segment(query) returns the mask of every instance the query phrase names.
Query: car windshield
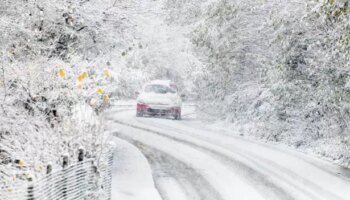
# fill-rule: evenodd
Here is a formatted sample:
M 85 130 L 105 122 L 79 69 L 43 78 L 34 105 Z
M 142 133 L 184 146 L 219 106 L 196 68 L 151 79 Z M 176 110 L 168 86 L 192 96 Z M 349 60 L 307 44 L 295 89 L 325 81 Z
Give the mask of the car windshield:
M 160 85 L 155 84 L 151 85 L 147 85 L 145 88 L 145 92 L 148 93 L 164 94 L 169 93 L 175 93 L 177 92 L 173 89 L 164 85 Z

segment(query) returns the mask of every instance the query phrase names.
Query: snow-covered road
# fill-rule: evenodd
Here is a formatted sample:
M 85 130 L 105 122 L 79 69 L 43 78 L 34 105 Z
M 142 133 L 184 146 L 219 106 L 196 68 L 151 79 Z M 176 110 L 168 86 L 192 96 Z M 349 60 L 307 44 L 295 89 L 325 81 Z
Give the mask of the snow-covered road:
M 122 106 L 117 106 L 108 113 L 109 130 L 114 130 L 117 137 L 131 143 L 139 149 L 147 159 L 151 170 L 137 170 L 134 163 L 129 165 L 138 172 L 132 175 L 132 171 L 126 169 L 126 173 L 115 173 L 115 180 L 124 179 L 130 174 L 127 183 L 132 187 L 133 180 L 140 181 L 136 176 L 147 172 L 152 173 L 153 181 L 149 181 L 149 176 L 145 175 L 148 183 L 154 184 L 163 200 L 248 200 L 252 199 L 285 200 L 350 200 L 350 175 L 346 170 L 322 160 L 279 146 L 273 146 L 249 140 L 242 137 L 230 135 L 223 131 L 213 130 L 203 122 L 197 121 L 194 116 L 194 106 L 185 105 L 183 120 L 179 121 L 156 118 L 135 118 L 135 105 L 129 107 L 127 103 Z M 168 69 L 177 68 L 191 70 L 192 63 L 197 63 L 196 53 L 192 52 L 190 39 L 185 35 L 189 33 L 185 27 L 170 25 L 166 21 L 165 8 L 160 0 L 135 0 L 122 4 L 121 10 L 135 26 L 133 34 L 138 43 L 144 44 L 144 48 L 134 55 L 143 62 L 136 62 L 135 67 L 144 66 L 155 71 L 159 70 L 158 66 L 168 66 Z M 139 189 L 129 190 L 124 187 L 124 198 L 128 196 L 133 200 L 150 200 L 154 197 L 137 197 L 142 195 L 131 194 Z M 127 169 L 129 160 L 133 163 L 146 159 L 128 159 L 124 155 L 122 168 Z M 143 169 L 149 169 L 149 166 L 143 167 L 144 161 L 138 166 Z M 144 184 L 134 184 L 138 187 Z M 123 178 L 117 175 L 122 174 Z M 116 166 L 116 170 L 120 169 Z M 141 187 L 139 191 L 143 191 Z
M 206 124 L 196 120 L 192 114 L 195 109 L 189 105 L 184 107 L 185 111 L 182 122 L 169 119 L 151 118 L 135 118 L 135 108 L 125 109 L 115 109 L 109 113 L 110 128 L 117 130 L 116 136 L 137 146 L 146 157 L 151 166 L 155 186 L 164 200 L 227 200 L 270 199 L 282 200 L 286 199 L 315 200 L 345 200 L 350 199 L 350 179 L 349 172 L 339 167 L 322 160 L 278 146 L 273 146 L 245 139 L 241 137 L 228 135 L 218 131 L 210 130 Z

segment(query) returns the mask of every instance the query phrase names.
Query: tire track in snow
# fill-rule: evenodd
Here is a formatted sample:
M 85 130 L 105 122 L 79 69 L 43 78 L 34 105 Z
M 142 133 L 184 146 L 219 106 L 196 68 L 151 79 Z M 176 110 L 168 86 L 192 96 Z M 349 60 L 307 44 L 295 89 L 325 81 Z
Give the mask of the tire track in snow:
M 314 160 L 319 157 L 316 154 L 315 156 L 311 156 L 307 155 L 307 159 L 305 154 L 305 156 L 301 157 L 296 154 L 303 153 L 304 155 L 304 152 L 292 148 L 290 149 L 283 149 L 283 151 L 286 151 L 291 155 L 299 159 L 301 159 L 305 162 L 319 169 L 328 173 L 329 175 L 336 176 L 346 181 L 350 181 L 350 170 L 339 165 L 337 170 L 331 169 L 329 168 L 334 166 L 335 165 L 321 159 L 317 159 L 318 161 L 322 161 L 322 166 L 320 163 L 316 163 L 309 160 L 311 159 Z M 182 124 L 193 128 L 197 127 L 198 128 L 203 128 L 197 124 L 195 124 L 191 123 L 191 120 L 184 120 L 183 119 Z M 271 146 L 265 143 L 256 142 L 256 144 L 260 145 L 266 148 L 275 149 L 280 149 L 279 146 L 275 146 L 273 145 Z M 248 141 L 251 142 L 255 142 L 245 138 L 240 136 L 240 137 L 233 135 L 229 135 L 229 137 L 237 138 L 240 140 Z M 213 130 L 211 131 L 223 135 L 221 136 L 226 136 L 229 134 L 218 133 L 218 131 L 217 130 Z M 172 126 L 168 126 L 170 128 L 175 128 Z M 162 124 L 162 126 L 166 126 L 167 125 Z M 141 123 L 145 124 L 145 121 Z M 181 130 L 183 129 L 178 129 Z
M 164 137 L 168 138 L 174 141 L 182 143 L 200 150 L 215 156 L 221 159 L 221 161 L 225 160 L 236 164 L 230 167 L 235 166 L 234 170 L 246 175 L 249 181 L 256 180 L 264 184 L 255 185 L 261 192 L 266 191 L 272 190 L 272 192 L 263 193 L 264 195 L 268 195 L 269 199 L 293 199 L 294 197 L 290 196 L 287 191 L 285 191 L 274 183 L 269 180 L 268 174 L 272 175 L 276 177 L 288 185 L 288 188 L 293 187 L 294 191 L 295 189 L 299 195 L 297 199 L 328 200 L 330 199 L 335 200 L 341 200 L 343 199 L 334 194 L 328 192 L 310 182 L 309 182 L 301 177 L 295 176 L 296 179 L 300 179 L 299 182 L 305 184 L 306 181 L 309 188 L 304 188 L 300 185 L 296 184 L 282 176 L 280 174 L 265 168 L 260 162 L 270 165 L 274 163 L 265 163 L 268 161 L 261 159 L 256 159 L 260 161 L 258 162 L 250 158 L 253 157 L 257 157 L 254 155 L 249 155 L 249 152 L 243 152 L 247 155 L 238 152 L 243 150 L 237 150 L 236 155 L 232 155 L 232 151 L 227 154 L 208 148 L 208 145 L 200 145 L 195 143 L 191 141 L 180 139 L 176 137 L 157 131 L 147 128 L 138 126 L 114 119 L 115 122 L 124 125 L 155 134 Z M 239 156 L 248 161 L 254 163 L 255 166 L 262 169 L 266 173 L 261 173 L 252 168 L 235 159 Z M 281 168 L 277 165 L 273 165 L 277 168 L 284 173 L 289 175 L 292 172 Z M 307 190 L 311 188 L 319 192 L 321 194 L 316 194 Z M 178 130 L 183 133 L 183 130 Z M 248 172 L 250 173 L 244 173 L 244 171 Z
M 237 156 L 244 158 L 247 161 L 253 163 L 255 169 L 261 168 L 261 173 L 265 173 L 265 175 L 267 171 L 269 175 L 273 175 L 279 179 L 279 180 L 284 182 L 288 184 L 312 199 L 337 200 L 346 200 L 337 194 L 327 190 L 328 188 L 323 188 L 315 182 L 311 182 L 311 181 L 295 173 L 291 170 L 287 168 L 283 167 L 275 160 L 267 160 L 255 153 L 255 154 L 248 151 L 240 148 L 236 148 L 233 144 L 229 146 L 227 144 L 223 145 L 235 153 L 224 153 L 216 148 L 212 140 L 203 136 L 199 135 L 193 135 L 193 132 L 181 129 L 171 126 L 159 123 L 157 127 L 158 129 L 160 125 L 160 127 L 165 130 L 171 130 L 166 133 L 162 133 L 165 137 L 169 137 L 182 142 L 191 143 L 191 144 L 215 154 L 225 156 L 232 159 L 237 159 Z M 307 160 L 303 157 L 301 158 L 293 154 L 291 155 L 295 158 L 300 159 L 322 171 L 326 172 L 329 175 L 338 177 L 344 181 L 349 181 L 348 176 L 344 171 L 341 177 L 338 173 L 335 173 L 328 169 L 324 169 L 324 167 Z M 174 136 L 170 136 L 171 133 L 180 133 L 188 137 L 193 138 L 193 140 L 187 139 L 180 139 Z M 212 148 L 208 148 L 208 145 L 199 144 L 194 142 L 194 141 L 200 139 L 200 141 L 208 142 Z M 135 120 L 141 124 L 149 126 L 149 123 L 140 119 Z M 266 148 L 273 149 L 272 147 L 264 145 L 258 143 L 256 144 Z M 289 177 L 293 177 L 292 181 L 288 176 Z M 159 131 L 158 134 L 162 134 Z M 296 184 L 297 181 L 300 184 Z
M 167 184 L 163 184 L 166 182 L 176 181 L 178 186 L 181 187 L 181 191 L 186 195 L 185 199 L 192 200 L 223 200 L 220 195 L 203 176 L 190 166 L 168 154 L 141 143 L 133 140 L 134 141 L 129 141 L 139 148 L 149 161 L 152 168 L 153 174 L 156 184 L 158 190 L 162 196 L 163 200 L 180 200 L 185 198 L 180 198 L 181 194 L 177 194 L 178 196 L 173 197 L 171 194 L 178 191 L 168 191 L 174 188 L 167 188 Z
M 190 146 L 156 134 L 149 135 L 149 133 L 139 129 L 132 128 L 121 124 L 117 127 L 121 130 L 116 136 L 129 141 L 132 140 L 136 140 L 147 146 L 151 146 L 158 151 L 166 153 L 167 155 L 171 155 L 178 160 L 180 160 L 188 166 L 190 166 L 198 173 L 206 179 L 223 199 L 228 200 L 243 199 L 250 200 L 270 199 L 264 197 L 259 193 L 256 190 L 254 186 L 250 185 L 235 172 L 233 171 L 218 160 L 210 156 L 206 153 Z
M 292 197 L 285 191 L 271 182 L 267 176 L 257 172 L 253 169 L 247 166 L 242 163 L 232 159 L 232 158 L 222 154 L 214 151 L 180 139 L 173 137 L 168 136 L 149 129 L 139 127 L 136 129 L 139 129 L 159 135 L 192 147 L 198 149 L 207 154 L 209 154 L 213 157 L 217 158 L 219 160 L 223 163 L 227 164 L 231 169 L 242 176 L 258 189 L 258 190 L 270 200 L 274 199 L 275 200 L 293 200 L 294 198 Z M 117 136 L 126 140 L 130 140 L 130 138 L 123 136 L 119 135 Z M 114 121 L 120 124 L 126 125 L 125 123 L 118 121 Z M 136 128 L 134 125 L 127 125 L 131 127 Z

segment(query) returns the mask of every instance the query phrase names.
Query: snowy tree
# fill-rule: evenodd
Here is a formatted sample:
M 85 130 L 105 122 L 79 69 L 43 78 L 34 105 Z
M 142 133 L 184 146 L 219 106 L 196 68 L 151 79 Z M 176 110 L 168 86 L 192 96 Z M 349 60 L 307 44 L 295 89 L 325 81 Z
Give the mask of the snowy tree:
M 348 30 L 349 24 L 348 1 L 296 1 L 290 2 L 268 1 L 209 1 L 201 2 L 168 0 L 168 6 L 171 10 L 169 19 L 192 28 L 191 36 L 204 65 L 201 69 L 200 77 L 196 82 L 198 95 L 201 100 L 201 110 L 235 123 L 236 127 L 241 127 L 240 131 L 249 132 L 257 137 L 272 141 L 283 141 L 298 147 L 305 147 L 327 143 L 332 143 L 334 150 L 328 151 L 327 156 L 344 161 L 348 160 L 349 139 L 347 122 L 349 118 L 348 68 L 349 64 L 349 37 Z M 325 149 L 319 148 L 320 154 L 325 154 Z

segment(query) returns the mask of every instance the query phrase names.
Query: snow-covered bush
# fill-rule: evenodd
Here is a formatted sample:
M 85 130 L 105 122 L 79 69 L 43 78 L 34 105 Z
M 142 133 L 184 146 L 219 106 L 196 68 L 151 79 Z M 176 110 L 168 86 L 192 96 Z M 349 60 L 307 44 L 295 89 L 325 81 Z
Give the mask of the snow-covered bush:
M 200 102 L 200 110 L 233 123 L 239 130 L 262 139 L 277 142 L 283 142 L 302 148 L 312 149 L 326 156 L 340 161 L 347 166 L 349 161 L 349 133 L 348 122 L 350 117 L 349 106 L 350 101 L 349 88 L 349 6 L 347 1 L 338 0 L 281 2 L 277 1 L 246 1 L 236 0 L 232 1 L 222 0 L 192 1 L 168 0 L 167 5 L 169 9 L 169 23 L 182 24 L 192 28 L 191 38 L 204 65 L 201 69 L 200 78 L 196 79 L 197 91 Z
M 339 1 L 326 1 L 322 2 L 312 2 L 306 15 L 301 18 L 296 18 L 282 21 L 281 27 L 277 28 L 277 39 L 275 42 L 278 46 L 279 51 L 271 66 L 268 70 L 267 77 L 272 94 L 270 103 L 276 106 L 274 114 L 278 119 L 273 123 L 278 123 L 287 128 L 287 132 L 277 129 L 273 130 L 275 133 L 291 139 L 295 145 L 319 144 L 323 145 L 329 141 L 335 145 L 331 148 L 336 149 L 328 153 L 330 157 L 345 161 L 349 161 L 349 132 L 348 121 L 350 118 L 349 108 L 350 96 L 348 85 L 349 77 L 349 55 L 346 36 L 348 34 L 349 16 L 347 11 L 348 3 Z M 319 152 L 324 154 L 323 149 Z
M 0 47 L 1 67 L 0 90 L 1 94 L 0 107 L 0 187 L 4 184 L 15 184 L 16 177 L 21 179 L 34 178 L 46 173 L 46 166 L 51 165 L 55 171 L 62 166 L 62 156 L 69 156 L 71 162 L 76 162 L 78 149 L 84 148 L 87 156 L 97 159 L 105 142 L 103 123 L 99 115 L 109 104 L 112 84 L 114 80 L 111 72 L 113 67 L 109 61 L 110 54 L 118 52 L 117 44 L 121 46 L 124 40 L 113 35 L 123 30 L 123 24 L 117 25 L 121 18 L 115 10 L 114 3 L 110 1 L 91 2 L 87 1 L 51 1 L 47 0 L 33 1 L 6 1 L 0 1 Z

